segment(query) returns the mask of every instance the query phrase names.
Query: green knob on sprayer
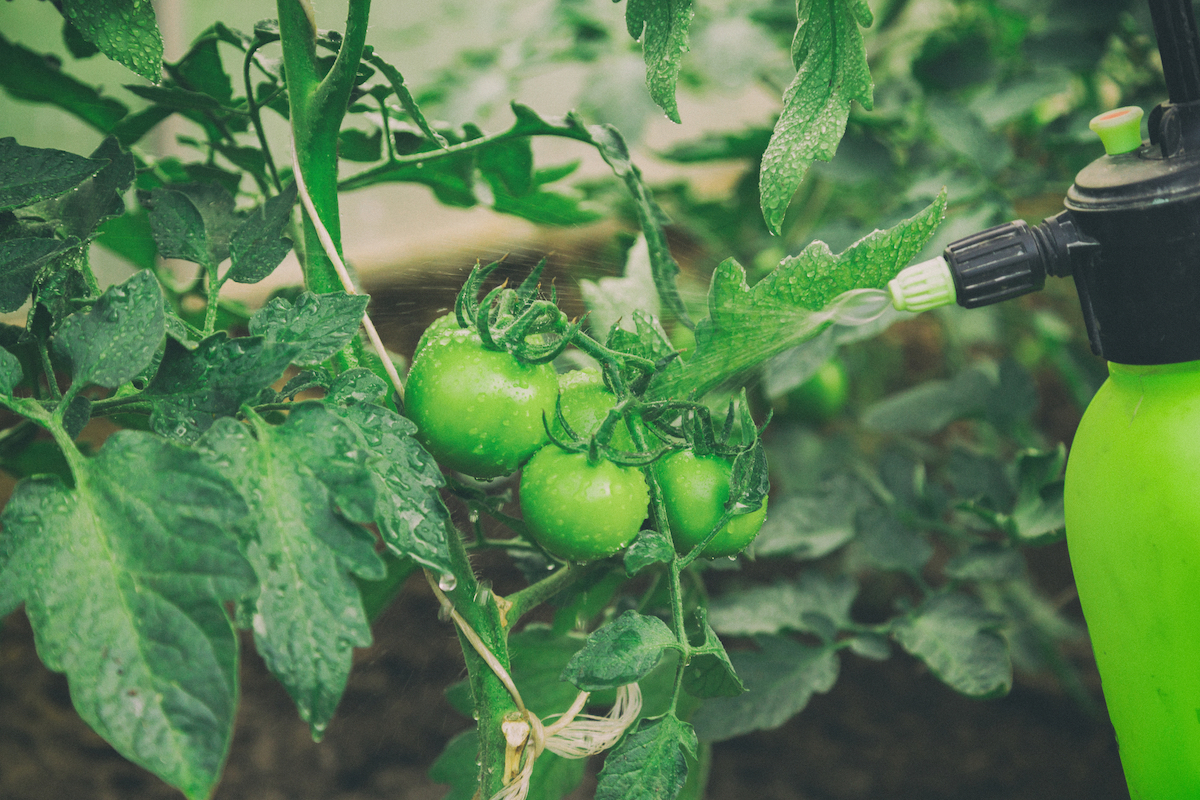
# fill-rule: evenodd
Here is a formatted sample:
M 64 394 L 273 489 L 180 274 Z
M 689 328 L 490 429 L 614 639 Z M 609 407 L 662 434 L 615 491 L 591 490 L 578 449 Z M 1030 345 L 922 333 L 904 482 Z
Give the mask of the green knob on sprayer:
M 1110 111 L 1094 117 L 1089 124 L 1090 129 L 1099 135 L 1108 156 L 1115 156 L 1135 151 L 1142 146 L 1141 130 L 1142 109 L 1135 106 L 1129 106 Z
M 888 283 L 888 291 L 893 306 L 899 311 L 920 312 L 954 303 L 956 299 L 956 291 L 951 271 L 944 257 L 938 257 L 907 267 Z

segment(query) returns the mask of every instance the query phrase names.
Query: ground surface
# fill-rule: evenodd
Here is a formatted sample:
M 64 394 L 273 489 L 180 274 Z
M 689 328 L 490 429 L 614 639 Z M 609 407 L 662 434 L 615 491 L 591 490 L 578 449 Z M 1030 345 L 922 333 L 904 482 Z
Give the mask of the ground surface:
M 912 659 L 899 655 L 881 664 L 846 656 L 838 684 L 782 728 L 717 745 L 708 798 L 722 800 L 1128 800 L 1108 722 L 1089 717 L 1046 682 L 1021 680 L 1007 698 L 979 702 L 952 694 Z M 461 656 L 449 626 L 437 620 L 436 604 L 425 588 L 414 581 L 377 623 L 377 645 L 359 653 L 346 697 L 322 744 L 313 744 L 285 694 L 248 647 L 243 664 L 243 699 L 230 759 L 215 800 L 436 800 L 446 791 L 425 778 L 425 770 L 447 739 L 467 724 L 443 699 L 442 689 L 462 676 Z M 0 797 L 4 800 L 152 800 L 181 797 L 149 774 L 124 762 L 80 721 L 70 705 L 64 678 L 46 671 L 37 660 L 28 623 L 20 612 L 4 619 L 0 639 Z M 1095 675 L 1084 675 L 1095 692 Z

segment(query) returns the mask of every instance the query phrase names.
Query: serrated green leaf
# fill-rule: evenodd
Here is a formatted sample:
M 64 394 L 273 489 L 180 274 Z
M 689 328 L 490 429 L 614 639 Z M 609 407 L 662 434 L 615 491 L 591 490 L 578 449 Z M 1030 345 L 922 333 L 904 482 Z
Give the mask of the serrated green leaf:
M 104 162 L 60 150 L 28 147 L 18 144 L 13 137 L 0 138 L 0 211 L 23 207 L 66 193 L 96 174 L 105 166 Z
M 698 743 L 696 734 L 691 725 L 670 714 L 654 720 L 642 719 L 636 731 L 628 735 L 606 757 L 595 794 L 596 800 L 674 800 L 683 788 L 688 773 L 687 756 L 696 757 Z
M 157 249 L 153 237 L 148 214 L 144 209 L 138 209 L 107 220 L 101 224 L 93 241 L 128 261 L 139 269 L 152 269 L 156 265 Z
M 379 128 L 369 132 L 351 128 L 340 131 L 338 135 L 337 153 L 339 158 L 349 161 L 360 162 L 372 162 L 380 160 L 382 156 L 382 132 Z
M 633 39 L 641 41 L 647 70 L 646 79 L 651 97 L 673 122 L 680 123 L 675 93 L 683 56 L 688 49 L 688 29 L 694 14 L 691 0 L 626 0 L 626 23 L 628 32 Z
M 758 586 L 714 599 L 710 604 L 709 613 L 712 625 L 719 632 L 730 635 L 774 634 L 783 631 L 802 631 L 818 633 L 830 624 L 839 629 L 851 625 L 850 609 L 859 589 L 854 579 L 845 574 L 834 580 L 815 570 L 809 570 L 793 581 L 782 581 L 770 586 Z
M 748 691 L 740 696 L 709 699 L 691 718 L 698 735 L 704 741 L 720 741 L 752 731 L 770 729 L 780 726 L 806 706 L 814 693 L 830 691 L 838 676 L 839 662 L 836 652 L 828 647 L 815 647 L 781 637 L 767 636 L 756 639 L 759 649 L 751 651 L 735 651 L 729 656 Z
M 340 293 L 315 294 L 306 291 L 292 303 L 283 298 L 275 298 L 253 315 L 248 326 L 250 334 L 263 336 L 268 344 L 290 344 L 299 350 L 293 362 L 300 366 L 310 367 L 319 365 L 336 353 L 357 333 L 369 301 L 368 295 Z
M 204 229 L 204 221 L 194 202 L 185 193 L 167 188 L 160 188 L 153 191 L 148 204 L 150 224 L 159 253 L 164 258 L 178 258 L 201 264 L 209 261 L 207 239 Z
M 683 687 L 691 696 L 699 698 L 726 697 L 735 697 L 745 692 L 745 687 L 736 672 L 723 645 L 708 621 L 706 611 L 702 608 L 697 610 L 700 625 L 703 636 L 702 647 L 710 651 L 694 655 L 684 672 Z
M 945 212 L 945 192 L 920 213 L 886 231 L 877 230 L 835 256 L 823 242 L 814 242 L 796 256 L 787 259 L 751 288 L 747 283 L 745 270 L 733 259 L 726 260 L 714 272 L 708 295 L 708 316 L 695 327 L 696 348 L 681 370 L 657 375 L 647 394 L 654 399 L 699 396 L 778 354 L 818 334 L 832 322 L 832 313 L 821 313 L 837 296 L 854 289 L 881 289 L 918 254 L 933 233 Z
M 660 532 L 652 530 L 642 530 L 624 552 L 623 561 L 627 573 L 632 576 L 637 574 L 648 566 L 657 563 L 667 563 L 674 559 L 676 555 L 675 549 L 670 537 Z
M 783 96 L 783 108 L 763 157 L 760 174 L 760 199 L 765 221 L 770 231 L 779 234 L 791 199 L 813 160 L 831 160 L 844 133 L 852 101 L 857 101 L 867 109 L 871 109 L 873 88 L 860 28 L 862 15 L 856 0 L 797 0 L 798 25 L 792 45 L 792 58 L 798 72 Z
M 229 245 L 231 264 L 227 278 L 239 283 L 256 283 L 271 274 L 292 248 L 292 240 L 285 235 L 292 220 L 292 209 L 297 197 L 297 186 L 293 183 L 281 194 L 270 198 L 248 215 L 233 233 Z
M 63 12 L 85 39 L 94 43 L 105 56 L 125 66 L 153 83 L 161 81 L 163 45 L 152 3 L 148 0 L 63 0 Z
M 591 634 L 582 650 L 575 655 L 563 670 L 562 678 L 582 690 L 594 691 L 617 687 L 635 682 L 652 670 L 661 658 L 665 649 L 676 645 L 676 640 L 670 629 L 661 619 L 640 614 L 631 610 Z
M 9 313 L 17 311 L 29 297 L 39 271 L 49 257 L 65 249 L 67 245 L 60 240 L 51 238 L 16 238 L 0 242 L 0 313 Z
M 515 197 L 522 197 L 534 189 L 534 168 L 532 146 L 529 138 L 520 138 L 500 142 L 483 148 L 478 152 L 477 163 L 480 171 L 493 187 L 499 186 Z
M 353 405 L 332 407 L 333 413 L 354 427 L 359 437 L 359 443 L 368 453 L 367 466 L 371 473 L 376 497 L 372 518 L 378 526 L 385 544 L 398 555 L 410 557 L 423 566 L 442 574 L 453 572 L 446 537 L 458 535 L 437 490 L 445 483 L 436 462 L 413 437 L 416 428 L 409 420 L 382 406 L 361 403 Z
M 86 241 L 91 239 L 103 221 L 118 217 L 125 213 L 124 194 L 134 182 L 136 164 L 132 155 L 122 150 L 117 138 L 109 135 L 90 156 L 92 160 L 108 162 L 98 172 L 69 193 L 44 204 L 39 210 L 41 216 L 55 226 L 60 235 L 77 238 Z
M 128 108 L 117 100 L 104 96 L 94 87 L 79 81 L 63 72 L 58 59 L 48 58 L 10 41 L 0 34 L 0 85 L 13 97 L 35 103 L 42 103 L 57 106 L 101 132 L 109 134 L 128 113 Z
M 254 576 L 229 533 L 248 510 L 232 485 L 193 454 L 141 432 L 123 431 L 111 436 L 95 458 L 76 468 L 77 489 L 69 490 L 55 477 L 23 480 L 3 514 L 5 535 L 0 542 L 0 605 L 6 593 L 24 600 L 45 666 L 67 674 L 72 700 L 81 717 L 128 759 L 145 767 L 195 800 L 208 797 L 220 774 L 232 734 L 237 695 L 237 640 L 223 606 L 253 586 Z
M 379 70 L 382 75 L 387 79 L 405 111 L 416 124 L 425 136 L 440 147 L 447 147 L 448 141 L 430 126 L 408 88 L 401 73 L 394 67 L 386 62 L 373 52 L 364 54 L 364 59 Z
M 389 388 L 385 381 L 366 368 L 356 368 L 340 374 L 329 384 L 325 398 L 328 403 L 335 405 L 349 405 L 359 403 L 372 403 L 377 401 L 387 393 Z
M 295 346 L 284 344 L 268 344 L 260 337 L 244 337 L 231 339 L 223 332 L 207 338 L 192 351 L 169 336 L 160 368 L 142 395 L 152 404 L 151 427 L 161 435 L 184 442 L 194 441 L 213 424 L 216 418 L 236 414 L 243 404 L 252 400 L 264 389 L 279 379 L 298 351 Z
M 1027 417 L 1037 402 L 1027 375 L 1011 362 L 980 361 L 965 368 L 948 380 L 929 381 L 886 398 L 867 409 L 863 415 L 863 423 L 877 430 L 926 434 L 936 433 L 955 420 L 972 417 L 984 417 L 1002 426 L 1011 425 L 1014 421 Z
M 23 369 L 18 357 L 6 349 L 0 348 L 0 394 L 11 396 L 15 387 L 20 383 L 23 377 Z
M 87 312 L 78 312 L 64 320 L 54 341 L 57 349 L 69 358 L 73 367 L 72 382 L 78 388 L 90 383 L 113 389 L 135 377 L 150 365 L 165 334 L 164 307 L 161 289 L 153 273 L 143 270 L 121 284 L 109 287 Z
M 960 580 L 985 581 L 1006 581 L 1020 579 L 1025 573 L 1025 562 L 1020 552 L 992 541 L 972 545 L 969 549 L 957 555 L 948 561 L 944 569 L 946 576 Z
M 935 551 L 923 534 L 910 528 L 883 509 L 875 506 L 860 509 L 857 520 L 858 536 L 856 541 L 871 564 L 882 569 L 906 571 L 910 574 L 919 574 Z
M 193 91 L 204 93 L 220 101 L 228 103 L 233 98 L 233 84 L 223 65 L 218 46 L 220 40 L 244 49 L 244 39 L 218 23 L 199 35 L 185 55 L 173 66 L 172 74 Z
M 596 281 L 580 280 L 580 291 L 589 311 L 588 323 L 592 334 L 601 341 L 606 340 L 612 327 L 620 320 L 626 320 L 626 330 L 633 330 L 633 311 L 640 311 L 650 316 L 657 317 L 659 313 L 659 304 L 654 281 L 648 245 L 644 236 L 640 236 L 627 253 L 623 277 L 603 277 Z
M 818 559 L 836 550 L 854 538 L 855 532 L 854 519 L 857 507 L 861 504 L 860 490 L 855 482 L 848 480 L 836 480 L 827 485 L 822 493 L 811 495 L 788 495 L 777 501 L 772 500 L 771 510 L 754 544 L 754 553 L 759 556 L 789 555 L 798 559 Z
M 335 498 L 351 483 L 370 491 L 366 460 L 353 430 L 318 402 L 297 405 L 282 425 L 273 427 L 259 421 L 252 429 L 228 417 L 218 420 L 198 443 L 211 464 L 233 483 L 243 497 L 253 498 L 242 544 L 243 552 L 254 569 L 260 590 L 243 611 L 253 630 L 257 648 L 269 670 L 281 681 L 317 740 L 321 737 L 341 698 L 350 670 L 353 647 L 368 647 L 373 639 L 360 595 L 351 573 L 376 581 L 385 575 L 384 565 L 374 551 L 374 538 L 363 528 L 346 520 L 335 508 Z
M 1043 545 L 1061 539 L 1065 528 L 1062 472 L 1066 459 L 1066 448 L 1061 442 L 1054 450 L 1046 451 L 1027 450 L 1018 455 L 1016 463 L 1018 498 L 1011 516 L 1011 521 L 1019 541 L 1026 544 Z
M 198 183 L 157 188 L 150 194 L 148 202 L 152 231 L 161 256 L 165 258 L 179 258 L 203 265 L 218 265 L 230 255 L 230 238 L 242 222 L 235 209 L 234 198 L 226 188 L 217 183 Z
M 1003 638 L 993 632 L 1004 622 L 1004 618 L 986 610 L 974 597 L 956 592 L 932 596 L 911 616 L 902 620 L 893 630 L 893 637 L 910 653 L 918 657 L 946 684 L 962 694 L 977 697 L 991 697 L 1006 694 L 1012 686 L 1012 666 L 1007 646 Z

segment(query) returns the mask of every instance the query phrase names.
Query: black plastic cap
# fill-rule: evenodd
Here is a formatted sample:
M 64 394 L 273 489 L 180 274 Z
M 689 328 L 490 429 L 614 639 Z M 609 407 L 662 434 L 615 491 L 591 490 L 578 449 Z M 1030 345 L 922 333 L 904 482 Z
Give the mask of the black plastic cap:
M 1039 247 L 1038 238 L 1027 223 L 1019 220 L 1000 225 L 956 241 L 945 249 L 944 256 L 953 276 L 958 304 L 967 308 L 981 307 L 1013 298 L 1043 288 L 1047 271 L 1044 256 Z

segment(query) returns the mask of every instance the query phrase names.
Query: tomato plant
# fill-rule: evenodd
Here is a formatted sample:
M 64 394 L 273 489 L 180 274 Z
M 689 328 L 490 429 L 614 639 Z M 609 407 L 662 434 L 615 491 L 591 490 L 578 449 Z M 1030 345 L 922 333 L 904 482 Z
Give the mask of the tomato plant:
M 573 561 L 585 562 L 611 555 L 625 548 L 635 537 L 647 515 L 649 499 L 648 489 L 642 471 L 634 467 L 622 467 L 602 459 L 593 464 L 586 453 L 570 453 L 551 444 L 537 452 L 523 470 L 520 487 L 520 506 L 524 522 L 532 538 L 552 555 Z
M 714 742 L 782 724 L 835 682 L 843 658 L 910 654 L 955 691 L 978 698 L 1005 693 L 1017 667 L 1052 672 L 1087 700 L 1062 643 L 1080 630 L 1025 567 L 1026 549 L 1061 539 L 1061 437 L 1037 428 L 1037 390 L 1070 387 L 1059 411 L 1089 397 L 1099 372 L 1054 306 L 922 319 L 880 338 L 895 314 L 868 325 L 830 312 L 850 290 L 880 291 L 910 261 L 935 254 L 945 239 L 1046 203 L 1090 145 L 1078 135 L 1102 97 L 1136 103 L 1159 90 L 1155 63 L 1122 0 L 1089 14 L 1068 0 L 1053 0 L 1026 21 L 1009 1 L 955 0 L 932 21 L 916 3 L 708 3 L 548 3 L 543 15 L 492 13 L 494 42 L 460 30 L 471 50 L 447 65 L 421 64 L 366 0 L 347 0 L 340 32 L 319 28 L 307 0 L 269 1 L 244 29 L 218 21 L 165 62 L 152 3 L 15 0 L 0 9 L 43 8 L 63 46 L 48 54 L 15 23 L 0 36 L 0 89 L 53 121 L 69 116 L 89 140 L 62 150 L 33 134 L 0 138 L 0 467 L 16 482 L 0 520 L 0 615 L 25 609 L 46 667 L 66 674 L 79 715 L 124 756 L 196 800 L 213 796 L 233 743 L 244 642 L 251 642 L 316 740 L 326 733 L 378 611 L 407 586 L 432 591 L 463 647 L 472 730 L 451 742 L 430 772 L 458 797 L 557 799 L 585 780 L 581 757 L 608 752 L 595 793 L 604 800 L 701 796 Z M 430 326 L 402 378 L 358 286 L 382 286 L 343 263 L 361 230 L 341 202 L 364 188 L 381 204 L 399 184 L 429 192 L 459 224 L 486 214 L 601 240 L 557 285 L 539 275 L 484 290 L 493 266 L 473 269 L 449 313 Z M 729 196 L 716 199 L 679 178 L 652 185 L 614 121 L 641 129 L 647 107 L 679 121 L 676 82 L 764 88 L 782 98 L 777 114 L 658 149 L 663 161 L 729 168 Z M 757 382 L 783 396 L 840 348 L 853 348 L 867 409 L 831 431 L 751 416 L 744 388 Z M 489 104 L 499 90 L 564 60 L 594 77 L 582 111 Z M 1003 338 L 1031 317 L 1054 339 L 1028 371 L 1004 358 Z M 821 371 L 813 413 L 842 413 L 845 379 Z M 134 72 L 104 88 L 82 79 L 96 50 Z M 708 578 L 743 562 L 695 562 L 740 553 L 755 536 L 756 567 L 727 582 Z M 642 46 L 647 86 L 624 87 L 630 33 Z M 453 473 L 492 479 L 524 468 L 519 483 L 459 481 Z M 294 252 L 303 286 L 277 267 Z M 957 70 L 965 53 L 996 68 Z M 3 125 L 22 126 L 27 115 L 4 107 Z M 102 250 L 120 274 L 92 269 Z M 256 300 L 233 288 L 268 282 Z M 1068 29 L 1089 47 L 1057 46 Z M 503 580 L 485 573 L 506 558 Z

